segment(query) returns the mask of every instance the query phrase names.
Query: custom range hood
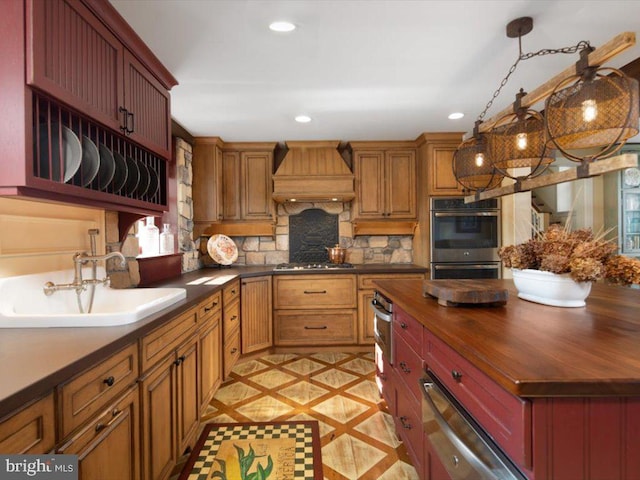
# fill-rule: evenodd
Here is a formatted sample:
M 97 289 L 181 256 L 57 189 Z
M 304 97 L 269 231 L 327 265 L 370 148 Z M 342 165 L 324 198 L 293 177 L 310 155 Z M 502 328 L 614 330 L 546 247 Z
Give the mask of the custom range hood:
M 273 176 L 273 199 L 280 203 L 293 201 L 320 202 L 347 202 L 355 198 L 354 181 L 354 175 L 338 151 L 339 141 L 292 141 L 286 143 L 288 150 L 281 163 Z

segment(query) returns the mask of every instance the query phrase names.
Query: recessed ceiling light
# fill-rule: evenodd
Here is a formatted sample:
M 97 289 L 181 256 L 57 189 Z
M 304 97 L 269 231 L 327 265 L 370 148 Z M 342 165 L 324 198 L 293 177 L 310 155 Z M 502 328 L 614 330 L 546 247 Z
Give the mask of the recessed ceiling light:
M 452 120 L 460 119 L 464 117 L 464 114 L 460 112 L 456 112 L 449 114 L 448 118 Z
M 272 31 L 279 32 L 284 32 L 284 33 L 293 31 L 296 27 L 293 23 L 286 21 L 275 21 L 277 22 L 272 22 L 269 26 L 269 27 Z
M 309 116 L 305 115 L 299 115 L 295 117 L 295 121 L 301 123 L 308 123 L 312 120 L 311 119 Z

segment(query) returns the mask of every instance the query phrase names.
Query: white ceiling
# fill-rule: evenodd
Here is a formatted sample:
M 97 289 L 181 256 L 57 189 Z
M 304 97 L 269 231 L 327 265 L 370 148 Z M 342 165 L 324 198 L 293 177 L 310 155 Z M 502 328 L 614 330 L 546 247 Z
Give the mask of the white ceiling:
M 517 17 L 532 16 L 535 29 L 521 40 L 523 52 L 576 45 L 582 39 L 597 47 L 624 31 L 636 31 L 640 20 L 640 1 L 518 0 L 470 1 L 448 0 L 110 0 L 115 7 L 180 82 L 171 92 L 173 118 L 195 136 L 219 136 L 226 141 L 346 140 L 412 140 L 425 131 L 469 131 L 518 56 L 518 40 L 506 37 L 505 25 Z M 510 104 L 520 87 L 530 91 L 576 61 L 579 56 L 556 54 L 522 61 L 485 118 L 489 118 Z M 290 34 L 275 34 L 266 27 L 271 21 L 287 19 L 299 27 Z M 610 62 L 609 66 L 620 67 L 640 56 L 638 44 Z M 308 124 L 297 124 L 292 118 L 303 112 L 314 119 Z M 463 120 L 451 121 L 446 116 L 453 111 L 465 112 Z

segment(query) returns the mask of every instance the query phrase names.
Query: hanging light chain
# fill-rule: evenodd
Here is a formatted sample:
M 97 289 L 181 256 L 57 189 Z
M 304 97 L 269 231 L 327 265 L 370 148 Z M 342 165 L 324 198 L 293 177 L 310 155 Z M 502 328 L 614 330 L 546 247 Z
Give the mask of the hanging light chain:
M 559 48 L 557 49 L 542 49 L 536 52 L 522 53 L 521 43 L 519 43 L 520 50 L 518 59 L 516 61 L 510 68 L 506 76 L 502 80 L 499 86 L 477 119 L 477 122 L 482 122 L 487 112 L 491 107 L 494 101 L 500 94 L 502 89 L 507 83 L 510 77 L 515 71 L 520 61 L 530 59 L 539 56 L 562 53 L 563 54 L 573 54 L 586 48 L 589 49 L 591 48 L 589 41 L 580 41 L 579 43 L 573 46 Z

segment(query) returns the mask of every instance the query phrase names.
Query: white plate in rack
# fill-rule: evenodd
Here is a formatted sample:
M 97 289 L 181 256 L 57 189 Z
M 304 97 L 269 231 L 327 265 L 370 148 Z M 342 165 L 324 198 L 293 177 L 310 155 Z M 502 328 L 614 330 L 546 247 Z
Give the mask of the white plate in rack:
M 79 139 L 72 130 L 65 126 L 55 122 L 49 125 L 45 123 L 40 124 L 38 133 L 39 141 L 34 140 L 34 155 L 37 141 L 39 148 L 39 176 L 43 178 L 47 178 L 54 181 L 60 181 L 60 176 L 65 183 L 70 181 L 79 169 L 82 159 L 82 146 Z M 60 162 L 60 151 L 62 150 L 63 162 Z M 63 172 L 59 172 L 61 163 L 63 164 Z M 51 152 L 51 165 L 49 162 L 49 155 Z M 62 142 L 62 148 L 60 148 L 60 139 Z
M 210 237 L 207 243 L 207 250 L 212 259 L 216 262 L 222 265 L 229 265 L 238 259 L 238 250 L 236 245 L 230 237 L 222 234 L 215 234 Z

